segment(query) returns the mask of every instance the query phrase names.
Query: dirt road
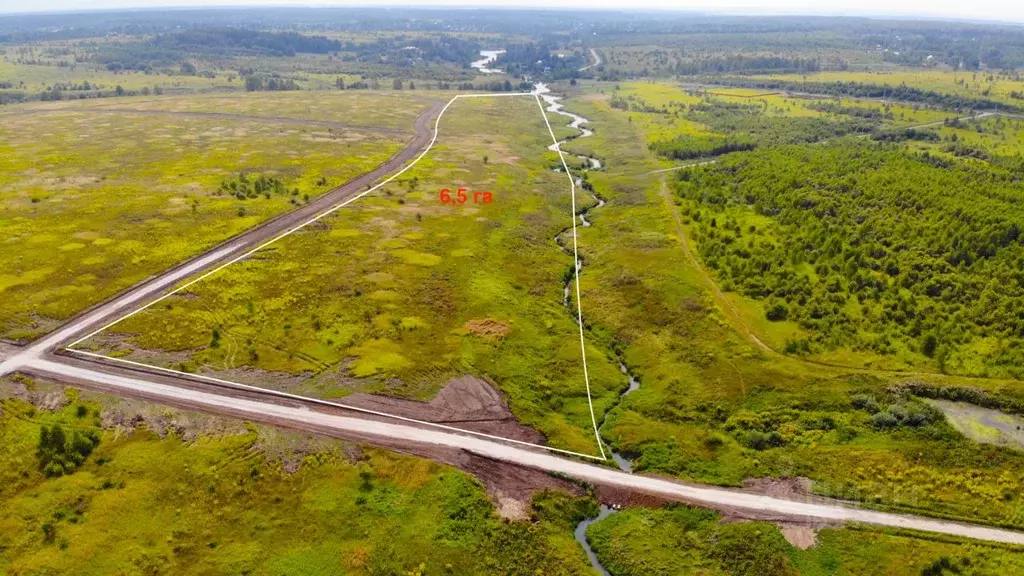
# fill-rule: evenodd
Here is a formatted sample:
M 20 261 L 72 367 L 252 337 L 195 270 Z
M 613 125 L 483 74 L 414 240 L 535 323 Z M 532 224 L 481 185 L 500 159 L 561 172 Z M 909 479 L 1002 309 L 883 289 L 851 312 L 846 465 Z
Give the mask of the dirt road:
M 660 179 L 660 194 L 665 202 L 666 208 L 672 214 L 674 221 L 674 230 L 688 259 L 701 278 L 710 288 L 719 306 L 733 321 L 733 326 L 750 341 L 767 353 L 780 354 L 764 343 L 743 321 L 738 311 L 698 259 L 696 253 L 690 247 L 681 218 L 668 189 L 666 180 L 663 175 Z M 700 164 L 708 164 L 711 162 L 704 162 Z
M 810 521 L 855 522 L 923 531 L 1019 545 L 1024 545 L 1024 533 L 1001 529 L 803 501 L 796 501 L 727 489 L 690 485 L 665 479 L 626 473 L 504 443 L 447 431 L 427 429 L 384 421 L 327 413 L 301 405 L 284 405 L 246 397 L 231 396 L 157 382 L 140 375 L 120 375 L 67 362 L 32 357 L 20 368 L 25 372 L 115 394 L 134 397 L 357 441 L 393 443 L 397 439 L 404 445 L 460 449 L 475 455 L 524 467 L 568 475 L 602 487 L 617 488 L 699 505 L 748 512 L 758 516 L 802 519 Z
M 599 66 L 602 64 L 600 57 L 596 51 L 590 47 L 589 52 L 594 61 L 591 63 L 579 69 L 580 72 L 585 71 L 591 68 Z
M 81 313 L 50 334 L 25 346 L 21 356 L 32 357 L 53 349 L 102 326 L 107 322 L 155 297 L 181 280 L 239 255 L 264 241 L 314 217 L 364 190 L 381 177 L 396 170 L 419 154 L 431 141 L 433 134 L 432 119 L 441 111 L 442 103 L 434 103 L 415 120 L 415 135 L 411 142 L 397 154 L 375 169 L 351 180 L 291 212 L 279 216 L 225 242 L 214 248 L 129 289 Z M 0 375 L 12 367 L 12 362 L 0 362 Z

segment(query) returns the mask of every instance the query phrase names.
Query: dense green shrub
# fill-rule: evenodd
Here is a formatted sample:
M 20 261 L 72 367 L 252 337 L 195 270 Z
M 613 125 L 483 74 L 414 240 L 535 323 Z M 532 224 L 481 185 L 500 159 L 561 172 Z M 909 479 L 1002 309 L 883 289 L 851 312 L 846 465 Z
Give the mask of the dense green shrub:
M 714 82 L 732 86 L 770 90 L 785 90 L 791 92 L 803 92 L 836 96 L 849 96 L 857 98 L 883 98 L 894 101 L 917 102 L 934 106 L 956 109 L 986 109 L 999 108 L 1004 110 L 1014 108 L 985 99 L 921 89 L 901 84 L 897 86 L 851 81 L 807 82 L 767 79 L 737 78 L 725 78 L 717 77 Z
M 46 476 L 54 477 L 72 473 L 81 465 L 92 452 L 99 442 L 99 436 L 93 431 L 80 432 L 74 429 L 69 436 L 62 426 L 57 423 L 50 427 L 45 426 L 41 427 L 37 453 L 40 468 Z
M 682 134 L 672 138 L 651 143 L 649 148 L 658 155 L 679 160 L 722 155 L 732 152 L 747 151 L 763 146 L 798 143 L 813 143 L 849 134 L 870 133 L 879 125 L 880 117 L 855 117 L 839 120 L 832 120 L 824 118 L 784 117 L 769 115 L 763 106 L 730 102 L 712 98 L 703 102 L 691 105 L 684 115 L 687 119 L 709 126 L 716 134 Z M 619 98 L 620 106 L 649 111 L 640 104 Z
M 767 524 L 750 522 L 728 524 L 721 526 L 716 532 L 715 537 L 717 542 L 708 555 L 717 559 L 728 574 L 736 576 L 786 576 L 796 574 L 787 553 L 790 547 L 781 534 L 775 527 Z

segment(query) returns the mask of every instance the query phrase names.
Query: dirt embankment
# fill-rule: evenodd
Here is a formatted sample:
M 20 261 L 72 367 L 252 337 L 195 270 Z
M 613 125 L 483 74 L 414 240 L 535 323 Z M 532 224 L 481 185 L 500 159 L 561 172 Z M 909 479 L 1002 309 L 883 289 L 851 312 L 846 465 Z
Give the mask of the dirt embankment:
M 717 506 L 712 507 L 722 513 L 722 522 L 735 522 L 764 521 L 774 523 L 789 543 L 798 548 L 805 549 L 815 545 L 817 530 L 833 525 L 826 522 L 807 520 L 795 517 L 770 513 L 756 513 L 749 510 L 733 508 L 728 506 Z M 747 479 L 738 491 L 803 502 L 811 502 L 825 504 L 839 504 L 839 502 L 828 498 L 815 495 L 811 492 L 812 480 L 802 477 L 784 477 L 780 478 L 761 478 Z M 620 508 L 638 507 L 657 508 L 671 502 L 663 498 L 638 492 L 600 486 L 596 490 L 597 495 L 602 504 Z M 700 506 L 707 507 L 706 503 Z
M 204 436 L 223 436 L 249 433 L 245 422 L 233 418 L 174 408 L 140 399 L 80 390 L 69 396 L 67 390 L 77 390 L 41 377 L 29 379 L 16 376 L 0 379 L 0 399 L 14 397 L 32 404 L 41 410 L 59 410 L 76 397 L 100 403 L 100 425 L 118 433 L 130 433 L 143 427 L 162 437 L 172 433 L 186 443 Z M 373 445 L 449 465 L 475 476 L 481 481 L 499 513 L 508 519 L 528 519 L 533 495 L 540 490 L 558 490 L 579 496 L 584 492 L 579 485 L 534 469 L 510 465 L 455 448 L 384 441 L 374 437 Z M 281 462 L 287 472 L 297 471 L 306 455 L 341 450 L 353 460 L 362 459 L 360 446 L 346 441 L 362 442 L 356 436 L 345 441 L 271 426 L 258 426 L 259 435 L 254 448 L 270 461 Z M 469 377 L 454 380 L 435 400 L 445 416 L 476 415 L 480 417 L 500 416 L 508 411 L 499 394 L 482 381 Z M 406 401 L 412 410 L 424 410 L 428 403 Z M 370 401 L 381 398 L 363 394 Z M 469 391 L 469 396 L 461 397 L 462 391 Z
M 6 341 L 0 340 L 0 362 L 13 355 L 20 351 L 20 347 L 12 343 Z
M 490 383 L 477 377 L 467 375 L 450 380 L 430 402 L 423 402 L 369 394 L 358 393 L 344 398 L 343 403 L 412 419 L 452 426 L 458 428 L 536 444 L 545 444 L 546 440 L 542 434 L 522 424 L 514 417 L 501 393 Z

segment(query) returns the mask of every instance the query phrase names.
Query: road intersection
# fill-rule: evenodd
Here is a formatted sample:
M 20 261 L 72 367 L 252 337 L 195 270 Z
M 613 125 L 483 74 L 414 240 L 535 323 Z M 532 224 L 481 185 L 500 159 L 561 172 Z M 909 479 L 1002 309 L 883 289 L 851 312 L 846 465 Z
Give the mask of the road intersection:
M 285 398 L 268 390 L 243 390 L 181 374 L 162 374 L 154 370 L 116 365 L 104 359 L 84 359 L 70 356 L 60 349 L 104 328 L 131 309 L 155 300 L 183 280 L 234 260 L 315 215 L 351 201 L 382 176 L 395 171 L 430 145 L 437 132 L 430 132 L 431 120 L 442 112 L 441 104 L 434 104 L 416 120 L 416 136 L 406 148 L 380 167 L 330 192 L 306 206 L 264 224 L 178 266 L 144 282 L 87 311 L 46 336 L 23 347 L 0 343 L 0 375 L 17 372 L 109 393 L 352 440 L 409 450 L 416 446 L 453 448 L 514 466 L 567 475 L 592 484 L 771 519 L 825 523 L 854 522 L 916 530 L 1024 546 L 1024 532 L 868 510 L 845 504 L 790 500 L 624 472 L 506 440 L 412 422 L 397 422 L 390 416 L 343 409 L 301 397 Z

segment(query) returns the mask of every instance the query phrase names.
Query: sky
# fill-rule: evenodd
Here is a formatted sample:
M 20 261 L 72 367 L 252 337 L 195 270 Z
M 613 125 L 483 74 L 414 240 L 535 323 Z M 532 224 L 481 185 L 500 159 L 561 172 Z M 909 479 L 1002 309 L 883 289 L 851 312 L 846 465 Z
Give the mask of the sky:
M 400 6 L 521 7 L 604 9 L 641 9 L 696 10 L 737 14 L 794 14 L 916 17 L 994 20 L 1024 23 L 1024 1 L 1018 0 L 818 0 L 35 0 L 29 3 L 22 0 L 0 0 L 0 13 L 129 8 L 267 5 L 310 6 L 343 6 L 366 5 Z

